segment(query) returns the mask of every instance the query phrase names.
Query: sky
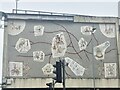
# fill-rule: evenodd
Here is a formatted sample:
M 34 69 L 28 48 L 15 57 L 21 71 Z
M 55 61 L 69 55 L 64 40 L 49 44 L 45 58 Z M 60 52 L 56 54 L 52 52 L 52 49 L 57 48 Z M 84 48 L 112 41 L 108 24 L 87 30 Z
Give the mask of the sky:
M 114 17 L 118 16 L 118 1 L 120 0 L 19 0 L 18 3 L 18 9 L 31 10 L 43 11 L 54 12 L 64 13 L 77 14 L 83 15 L 98 16 L 116 16 Z M 0 11 L 7 12 L 11 13 L 13 8 L 14 10 L 15 8 L 15 0 L 0 0 Z
M 52 12 L 67 13 L 72 14 L 86 15 L 95 16 L 108 16 L 117 17 L 118 15 L 118 1 L 120 0 L 19 0 L 18 3 L 18 9 L 29 10 L 45 11 L 50 12 Z M 10 13 L 12 12 L 12 9 L 15 9 L 15 0 L 0 0 L 0 11 Z M 1 84 L 2 66 L 2 48 L 1 49 L 0 52 L 0 82 Z M 0 41 L 2 42 L 3 38 L 3 34 L 1 33 L 5 33 L 0 30 Z M 0 46 L 1 47 L 2 47 L 2 44 L 1 42 Z

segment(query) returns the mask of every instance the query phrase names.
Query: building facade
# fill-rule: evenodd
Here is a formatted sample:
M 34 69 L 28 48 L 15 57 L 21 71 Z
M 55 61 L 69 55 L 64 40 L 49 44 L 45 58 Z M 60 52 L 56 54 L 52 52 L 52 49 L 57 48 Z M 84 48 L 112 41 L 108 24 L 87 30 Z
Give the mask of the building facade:
M 53 81 L 52 77 L 55 77 L 53 73 L 54 69 L 53 65 L 57 62 L 55 61 L 64 60 L 66 65 L 65 68 L 65 85 L 68 90 L 103 90 L 109 88 L 109 90 L 113 88 L 119 88 L 120 84 L 120 80 L 119 67 L 120 64 L 119 59 L 119 22 L 118 18 L 114 17 L 105 17 L 85 16 L 69 14 L 53 13 L 52 12 L 28 11 L 21 10 L 22 13 L 5 13 L 1 12 L 1 28 L 4 32 L 4 40 L 3 44 L 4 48 L 3 57 L 3 67 L 2 82 L 2 86 L 3 90 L 10 89 L 17 89 L 23 88 L 30 89 L 34 88 L 43 89 L 48 89 L 48 86 L 45 84 Z M 54 87 L 61 90 L 63 87 L 62 83 L 56 83 Z

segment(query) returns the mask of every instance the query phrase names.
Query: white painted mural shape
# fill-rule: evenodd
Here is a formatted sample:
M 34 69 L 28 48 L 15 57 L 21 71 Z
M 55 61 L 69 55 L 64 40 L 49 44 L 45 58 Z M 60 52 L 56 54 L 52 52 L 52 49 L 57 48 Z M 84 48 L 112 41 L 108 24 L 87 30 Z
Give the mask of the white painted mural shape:
M 69 64 L 70 63 L 73 61 L 71 58 L 67 57 L 65 57 L 65 62 Z
M 20 53 L 27 53 L 31 48 L 30 42 L 29 39 L 21 38 L 20 37 L 16 44 L 15 49 Z
M 52 46 L 51 49 L 53 58 L 62 57 L 63 57 L 67 49 L 67 46 L 65 38 L 63 32 L 62 32 L 58 34 L 53 38 L 52 42 Z
M 8 21 L 7 29 L 8 33 L 8 34 L 13 35 L 17 35 L 21 33 L 21 31 L 22 33 L 24 29 L 26 24 L 24 20 L 12 20 Z
M 42 70 L 44 75 L 48 75 L 53 74 L 53 72 L 54 68 L 52 64 L 48 63 L 42 68 Z
M 104 35 L 109 38 L 114 38 L 115 36 L 115 25 L 113 24 L 100 24 L 99 27 L 100 25 L 100 30 L 102 33 Z
M 95 29 L 94 31 L 92 26 L 81 26 L 81 33 L 84 35 L 90 35 L 96 31 Z
M 87 46 L 87 42 L 83 39 L 85 38 L 81 38 L 78 43 L 80 51 L 83 50 L 85 50 Z
M 83 76 L 84 72 L 85 72 L 85 68 L 70 58 L 68 57 L 65 58 L 66 63 L 68 63 L 68 66 L 71 70 L 76 76 Z
M 44 26 L 40 25 L 36 25 L 38 26 L 34 26 L 34 36 L 42 36 L 44 32 Z
M 23 71 L 29 71 L 31 69 L 29 65 L 27 64 L 25 65 L 23 65 Z
M 105 76 L 105 78 L 107 78 L 116 77 L 117 75 L 117 68 L 116 63 L 104 63 Z
M 110 46 L 110 42 L 108 41 L 105 42 L 95 47 L 94 48 L 94 55 L 96 60 L 103 60 L 105 56 L 105 52 L 108 47 Z
M 9 62 L 9 68 L 10 76 L 13 76 L 18 77 L 23 76 L 23 63 L 21 62 Z
M 34 61 L 43 62 L 44 60 L 45 55 L 43 51 L 34 51 L 33 54 L 33 59 Z

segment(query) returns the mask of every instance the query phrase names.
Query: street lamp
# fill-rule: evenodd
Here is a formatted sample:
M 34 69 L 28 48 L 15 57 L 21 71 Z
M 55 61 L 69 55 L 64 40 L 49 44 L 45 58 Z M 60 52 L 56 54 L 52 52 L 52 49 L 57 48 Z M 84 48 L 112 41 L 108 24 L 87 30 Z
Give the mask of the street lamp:
M 16 0 L 16 14 L 17 14 L 18 2 L 20 0 Z

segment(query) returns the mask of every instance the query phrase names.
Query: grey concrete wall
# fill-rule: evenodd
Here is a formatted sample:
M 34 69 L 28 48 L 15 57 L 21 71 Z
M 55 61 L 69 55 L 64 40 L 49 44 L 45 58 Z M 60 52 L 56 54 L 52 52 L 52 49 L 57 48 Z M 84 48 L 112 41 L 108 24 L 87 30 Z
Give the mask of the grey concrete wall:
M 119 55 L 118 46 L 118 23 L 116 18 L 108 18 L 86 17 L 82 16 L 82 18 L 76 17 L 74 18 L 74 22 L 65 20 L 61 21 L 53 20 L 29 20 L 9 19 L 5 22 L 7 22 L 7 26 L 5 28 L 5 32 L 6 36 L 5 37 L 6 43 L 5 47 L 7 50 L 6 49 L 6 54 L 4 54 L 5 59 L 4 60 L 4 66 L 3 77 L 7 78 L 11 78 L 9 82 L 12 82 L 12 86 L 9 87 L 28 87 L 24 85 L 22 84 L 26 82 L 27 82 L 27 80 L 34 82 L 38 81 L 40 83 L 36 86 L 41 88 L 40 84 L 44 86 L 46 82 L 47 82 L 45 78 L 50 78 L 55 76 L 53 74 L 45 75 L 42 70 L 42 69 L 45 65 L 49 63 L 53 65 L 57 60 L 61 59 L 61 60 L 67 57 L 68 57 L 74 61 L 73 66 L 73 67 L 75 71 L 78 66 L 80 67 L 79 72 L 84 73 L 81 76 L 81 74 L 77 76 L 71 69 L 69 66 L 69 62 L 67 67 L 66 68 L 66 74 L 67 82 L 71 81 L 77 84 L 75 85 L 74 85 L 67 83 L 68 87 L 82 87 L 86 87 L 86 82 L 90 87 L 94 87 L 95 82 L 98 88 L 99 87 L 105 87 L 105 85 L 109 86 L 114 84 L 107 84 L 107 79 L 112 80 L 117 84 L 115 87 L 119 87 L 119 60 L 118 53 Z M 61 57 L 57 58 L 53 58 L 51 49 L 52 45 L 52 41 L 55 36 L 63 31 L 67 47 L 67 49 L 65 53 L 66 54 Z M 29 40 L 31 48 L 29 48 L 29 50 L 25 52 L 18 52 L 23 50 L 16 50 L 17 46 L 17 44 L 16 44 L 20 38 L 24 38 L 28 40 Z M 101 59 L 102 56 L 98 58 L 100 59 L 96 59 L 94 54 L 94 50 L 96 46 L 99 47 L 101 46 L 100 50 L 104 49 L 106 47 L 104 44 L 105 42 L 109 42 L 108 49 L 107 47 L 103 54 L 105 58 Z M 36 51 L 43 51 L 45 54 L 44 61 L 34 61 L 33 56 L 33 52 Z M 34 33 L 34 26 L 37 26 L 35 25 L 40 25 L 44 26 L 44 30 L 43 35 L 39 36 L 35 36 Z M 95 32 L 91 31 L 87 31 L 92 34 L 90 35 L 86 35 L 81 32 L 81 27 L 83 26 L 89 26 L 95 28 Z M 85 49 L 80 51 L 80 49 L 78 43 L 81 38 L 85 38 L 84 39 L 87 43 L 87 45 Z M 109 36 L 105 36 L 102 32 L 102 29 L 104 30 L 105 32 L 104 27 L 107 31 L 107 29 L 113 30 L 113 32 L 109 31 L 107 33 L 108 35 Z M 16 69 L 14 68 L 15 62 L 17 66 Z M 31 86 L 32 84 L 28 85 L 35 88 L 35 85 Z M 104 28 L 100 28 L 100 25 L 102 25 Z M 74 64 L 76 61 L 77 65 L 75 66 Z M 84 80 L 84 82 L 83 86 L 81 84 Z M 24 42 L 22 47 L 24 47 L 25 43 Z M 41 81 L 41 79 L 43 79 L 46 81 Z M 22 31 L 18 31 L 22 29 L 24 30 Z M 104 86 L 102 83 L 105 82 Z M 80 83 L 78 85 L 77 82 L 78 82 Z M 81 69 L 83 69 L 83 72 L 82 71 Z
M 44 67 L 46 63 L 49 63 L 49 58 L 51 58 L 50 61 L 53 65 L 58 58 L 52 58 L 51 54 L 51 45 L 47 44 L 46 43 L 52 43 L 52 40 L 55 35 L 61 32 L 61 30 L 64 32 L 66 41 L 67 41 L 67 45 L 69 45 L 70 41 L 73 41 L 72 42 L 75 49 L 74 51 L 73 47 L 68 47 L 67 50 L 71 53 L 66 53 L 64 57 L 69 57 L 77 62 L 81 65 L 86 69 L 84 75 L 82 76 L 75 76 L 73 72 L 71 72 L 67 66 L 66 68 L 66 72 L 71 76 L 69 77 L 80 78 L 92 78 L 93 76 L 93 61 L 94 63 L 94 74 L 96 78 L 103 78 L 105 77 L 104 68 L 104 63 L 116 63 L 118 59 L 117 58 L 117 54 L 116 37 L 111 39 L 112 38 L 108 38 L 103 35 L 100 30 L 99 24 L 91 23 L 78 23 L 63 21 L 45 21 L 29 20 L 25 20 L 26 23 L 24 31 L 18 35 L 13 36 L 8 34 L 8 45 L 7 50 L 8 54 L 8 58 L 7 62 L 23 62 L 24 65 L 28 65 L 30 69 L 28 71 L 24 71 L 22 72 L 27 74 L 23 74 L 23 77 L 50 77 L 51 75 L 50 76 L 46 75 L 44 75 L 42 71 L 42 67 Z M 96 46 L 105 42 L 108 41 L 110 42 L 110 47 L 106 50 L 105 59 L 103 60 L 96 60 L 93 54 L 93 53 L 92 49 Z M 32 42 L 33 42 L 37 44 L 31 44 L 31 49 L 26 53 L 19 53 L 15 48 L 16 42 L 17 42 L 19 38 L 24 38 L 28 39 Z M 37 62 L 33 61 L 33 51 L 37 51 L 36 50 L 42 51 L 49 56 L 45 56 L 45 58 L 44 62 Z M 96 33 L 95 31 L 94 36 L 90 35 L 87 36 L 82 34 L 80 29 L 81 27 L 82 26 L 92 26 L 96 28 Z M 36 25 L 42 25 L 45 27 L 45 31 L 43 35 L 44 36 L 41 36 L 35 37 L 33 32 L 35 24 Z M 86 51 L 85 51 L 80 52 L 79 48 L 78 43 L 78 41 L 76 41 L 83 37 L 89 44 L 86 49 Z M 67 33 L 62 26 L 63 26 L 71 33 L 70 38 L 71 36 L 71 40 L 70 39 Z M 6 74 L 9 78 L 9 65 L 8 63 Z M 81 53 L 78 54 L 74 54 L 76 49 L 76 51 Z M 47 33 L 47 32 L 51 32 L 52 33 Z M 75 38 L 76 38 L 78 39 L 76 40 Z M 44 42 L 46 42 L 45 43 L 41 43 Z M 115 79 L 117 77 L 116 75 Z M 39 42 L 37 43 L 35 42 Z M 57 25 L 58 24 L 60 25 Z M 73 35 L 75 36 L 72 36 Z

